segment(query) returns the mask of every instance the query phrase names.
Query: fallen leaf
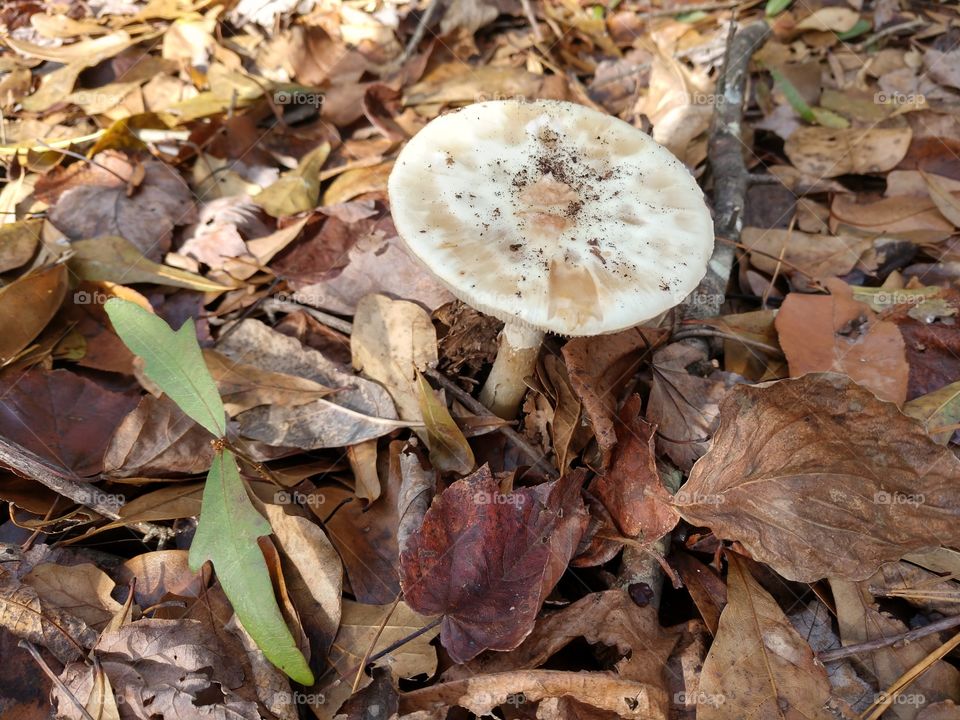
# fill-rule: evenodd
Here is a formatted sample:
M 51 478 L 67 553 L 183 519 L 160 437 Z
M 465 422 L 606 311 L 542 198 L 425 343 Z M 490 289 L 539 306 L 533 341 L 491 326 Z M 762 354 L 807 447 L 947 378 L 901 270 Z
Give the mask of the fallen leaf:
M 795 29 L 801 31 L 812 30 L 826 32 L 844 33 L 852 29 L 860 18 L 859 13 L 852 9 L 845 7 L 823 7 L 814 11 L 795 25 Z
M 463 433 L 451 416 L 442 395 L 433 390 L 426 378 L 417 369 L 417 383 L 418 403 L 425 427 L 426 440 L 432 465 L 442 472 L 452 472 L 462 476 L 471 472 L 476 464 L 473 452 Z
M 586 514 L 579 492 L 582 475 L 574 472 L 559 480 L 503 494 L 486 465 L 471 476 L 458 481 L 434 499 L 420 531 L 411 536 L 401 556 L 401 583 L 407 603 L 424 614 L 444 614 L 440 640 L 455 662 L 466 662 L 485 649 L 513 650 L 532 631 L 537 613 L 546 597 L 565 570 L 586 525 Z
M 66 294 L 68 282 L 66 265 L 57 264 L 30 273 L 0 288 L 0 321 L 5 329 L 0 342 L 0 366 L 13 359 L 36 338 L 57 312 Z
M 697 720 L 724 720 L 751 717 L 803 718 L 830 720 L 835 716 L 826 708 L 830 701 L 830 686 L 825 669 L 816 659 L 811 648 L 790 623 L 776 602 L 751 575 L 747 563 L 734 554 L 728 554 L 728 602 L 721 615 L 717 635 L 704 663 L 697 698 Z
M 885 172 L 897 166 L 907 153 L 912 136 L 910 128 L 835 129 L 822 127 L 803 127 L 791 134 L 784 146 L 784 151 L 797 170 L 818 177 L 835 177 L 846 174 L 864 174 Z
M 94 629 L 101 629 L 121 609 L 121 605 L 110 596 L 114 586 L 113 580 L 102 570 L 90 563 L 75 565 L 59 565 L 51 563 L 40 563 L 22 578 L 22 582 L 34 589 L 42 602 L 68 613 L 81 620 Z
M 693 465 L 705 452 L 718 423 L 718 404 L 731 388 L 743 379 L 730 373 L 713 372 L 707 378 L 687 372 L 687 367 L 705 359 L 699 350 L 683 343 L 673 343 L 655 352 L 653 359 L 653 381 L 646 413 L 648 420 L 658 426 L 657 445 L 681 470 L 688 472 Z
M 232 286 L 223 285 L 188 271 L 154 262 L 146 257 L 132 242 L 120 236 L 102 236 L 89 239 L 80 239 L 70 245 L 74 253 L 67 261 L 69 268 L 78 278 L 89 281 L 106 281 L 129 284 L 138 283 L 150 283 L 205 292 L 228 291 Z
M 329 156 L 330 150 L 330 143 L 323 143 L 303 157 L 296 168 L 284 174 L 275 182 L 263 190 L 253 198 L 254 202 L 261 207 L 271 216 L 278 217 L 297 214 L 315 208 L 319 201 L 320 183 L 319 174 L 321 168 Z
M 310 642 L 311 652 L 321 656 L 328 654 L 340 623 L 343 568 L 339 556 L 321 527 L 306 517 L 289 513 L 277 505 L 265 504 L 263 508 L 283 556 L 283 572 L 288 592 L 295 606 L 302 610 L 301 621 Z
M 40 241 L 40 237 L 43 224 L 43 220 L 27 220 L 0 226 L 0 274 L 23 266 L 33 257 Z
M 949 189 L 945 181 L 938 176 L 918 170 L 926 183 L 930 198 L 944 217 L 950 221 L 956 227 L 960 227 L 960 200 Z
M 193 198 L 187 185 L 171 166 L 154 160 L 142 161 L 144 176 L 132 195 L 128 196 L 128 180 L 133 176 L 134 168 L 126 157 L 114 151 L 109 151 L 93 157 L 93 165 L 78 163 L 68 167 L 36 192 L 54 203 L 48 215 L 49 221 L 73 241 L 104 236 L 120 236 L 132 243 L 147 258 L 158 262 L 169 248 L 175 226 L 193 222 L 195 212 Z
M 657 469 L 654 449 L 656 427 L 641 418 L 642 399 L 636 394 L 628 398 L 619 415 L 618 434 L 621 438 L 614 450 L 609 468 L 590 483 L 589 490 L 603 505 L 616 527 L 601 528 L 599 540 L 605 535 L 621 536 L 635 540 L 645 545 L 655 542 L 673 529 L 680 517 L 670 505 L 670 495 L 664 487 Z
M 645 353 L 661 339 L 662 332 L 645 328 L 633 328 L 624 332 L 592 338 L 573 338 L 564 345 L 562 352 L 571 384 L 583 402 L 584 412 L 591 424 L 603 455 L 605 465 L 609 463 L 610 454 L 618 439 L 616 431 L 616 403 L 622 387 L 639 367 Z
M 788 362 L 791 376 L 796 377 L 813 372 L 834 372 L 846 374 L 881 398 L 901 405 L 906 399 L 910 368 L 907 362 L 904 340 L 895 323 L 879 318 L 869 306 L 854 300 L 849 286 L 836 278 L 826 282 L 831 296 L 790 293 L 785 299 L 775 321 L 780 343 Z
M 940 444 L 946 445 L 957 430 L 953 427 L 960 422 L 960 380 L 927 394 L 913 399 L 904 404 L 903 409 L 904 413 L 921 421 L 934 440 Z M 943 431 L 938 428 L 949 428 Z
M 416 371 L 435 365 L 437 361 L 436 334 L 428 313 L 415 303 L 391 299 L 384 295 L 372 294 L 361 298 L 356 308 L 350 341 L 354 369 L 384 386 L 393 400 L 400 418 L 417 423 L 424 419 L 418 401 L 419 394 L 416 383 Z
M 738 386 L 721 402 L 721 422 L 710 450 L 694 467 L 676 505 L 682 516 L 697 527 L 709 527 L 720 537 L 739 540 L 757 561 L 765 562 L 790 581 L 811 582 L 827 576 L 856 580 L 868 578 L 880 565 L 920 548 L 957 543 L 957 494 L 951 490 L 960 468 L 960 461 L 928 436 L 920 423 L 901 414 L 893 404 L 884 402 L 843 375 L 809 374 L 794 380 L 784 380 L 756 387 Z
M 136 405 L 137 397 L 107 390 L 91 380 L 63 369 L 51 371 L 31 369 L 19 376 L 0 378 L 0 434 L 59 466 L 69 470 L 75 476 L 87 477 L 99 475 L 104 469 L 104 458 L 113 430 Z
M 667 714 L 660 709 L 667 706 L 666 693 L 660 688 L 620 678 L 613 673 L 591 672 L 566 672 L 554 670 L 527 670 L 487 675 L 437 684 L 401 695 L 400 708 L 402 713 L 429 712 L 431 718 L 444 715 L 449 707 L 460 706 L 479 716 L 491 714 L 494 708 L 508 703 L 516 705 L 518 701 L 531 703 L 548 698 L 569 697 L 591 707 L 611 712 L 622 718 L 635 718 L 639 720 L 666 720 Z
M 777 228 L 765 229 L 748 227 L 743 229 L 741 240 L 747 250 L 751 252 L 750 261 L 755 268 L 771 275 L 775 272 L 790 275 L 805 273 L 815 279 L 845 275 L 855 267 L 862 256 L 873 244 L 872 239 L 846 235 L 824 235 Z

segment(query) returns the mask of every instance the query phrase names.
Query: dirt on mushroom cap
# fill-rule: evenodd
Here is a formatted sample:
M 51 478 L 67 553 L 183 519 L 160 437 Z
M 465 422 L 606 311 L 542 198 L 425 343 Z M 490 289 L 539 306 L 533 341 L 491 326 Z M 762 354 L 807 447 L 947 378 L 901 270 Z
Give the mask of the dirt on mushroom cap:
M 712 220 L 696 181 L 681 163 L 646 134 L 619 119 L 576 104 L 554 101 L 525 102 L 509 100 L 478 103 L 435 119 L 405 145 L 390 176 L 389 187 L 394 223 L 407 245 L 461 300 L 491 314 L 564 335 L 598 335 L 634 326 L 678 304 L 702 279 L 713 248 Z

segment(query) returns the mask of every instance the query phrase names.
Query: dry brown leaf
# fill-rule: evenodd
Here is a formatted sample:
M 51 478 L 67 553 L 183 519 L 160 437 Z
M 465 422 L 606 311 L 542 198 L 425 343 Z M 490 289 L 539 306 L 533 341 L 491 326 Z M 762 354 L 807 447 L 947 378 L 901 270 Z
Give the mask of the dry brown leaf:
M 22 578 L 22 582 L 34 589 L 43 603 L 55 607 L 80 619 L 90 626 L 99 630 L 121 609 L 121 605 L 110 596 L 115 584 L 106 573 L 91 563 L 86 563 L 75 565 L 59 565 L 51 563 L 40 563 Z
M 910 369 L 907 360 L 904 339 L 895 323 L 880 319 L 868 305 L 854 300 L 850 287 L 840 280 L 832 279 L 826 282 L 831 296 L 790 293 L 785 299 L 775 321 L 780 343 L 788 361 L 791 377 L 797 377 L 812 372 L 834 372 L 846 374 L 881 398 L 902 405 L 906 399 Z
M 849 235 L 824 235 L 777 228 L 770 229 L 747 227 L 742 230 L 741 240 L 750 254 L 751 265 L 770 275 L 776 272 L 787 275 L 796 275 L 798 270 L 816 279 L 844 275 L 854 268 L 865 251 L 872 247 L 872 239 Z
M 424 421 L 418 401 L 415 371 L 433 367 L 438 360 L 436 334 L 428 313 L 416 303 L 391 299 L 384 295 L 372 294 L 364 297 L 357 304 L 351 336 L 351 347 L 354 369 L 384 386 L 393 400 L 401 419 L 417 423 Z
M 913 134 L 909 127 L 895 128 L 848 129 L 842 130 L 823 127 L 803 127 L 794 132 L 785 143 L 784 150 L 792 163 L 800 171 L 819 178 L 840 176 L 846 174 L 863 174 L 884 172 L 893 168 L 905 157 Z
M 856 194 L 839 194 L 834 196 L 831 206 L 830 231 L 836 233 L 845 225 L 876 234 L 887 234 L 917 242 L 938 242 L 950 236 L 954 230 L 952 223 L 946 219 L 930 199 L 905 196 L 892 197 L 872 202 L 859 202 Z
M 738 386 L 721 402 L 720 424 L 710 451 L 695 466 L 678 496 L 677 508 L 685 519 L 697 526 L 711 528 L 718 537 L 739 540 L 753 556 L 792 581 L 811 582 L 827 576 L 859 580 L 871 576 L 880 565 L 920 548 L 960 542 L 960 525 L 955 521 L 960 508 L 954 487 L 960 470 L 960 461 L 949 450 L 934 443 L 920 423 L 901 414 L 892 403 L 883 402 L 845 376 L 824 373 L 752 387 Z
M 321 527 L 312 520 L 302 516 L 289 513 L 279 506 L 267 503 L 263 506 L 263 510 L 272 527 L 274 537 L 282 554 L 282 567 L 287 590 L 295 606 L 299 609 L 304 631 L 310 640 L 311 654 L 324 655 L 328 652 L 340 622 L 343 568 L 340 558 Z
M 827 708 L 830 697 L 830 686 L 825 669 L 816 659 L 810 646 L 793 627 L 776 602 L 751 575 L 747 562 L 729 553 L 728 602 L 721 615 L 717 635 L 704 663 L 697 699 L 697 720 L 742 720 L 746 718 L 780 718 L 784 720 L 833 720 L 834 716 Z
M 479 716 L 490 714 L 494 708 L 507 703 L 534 702 L 548 698 L 570 697 L 592 707 L 615 713 L 622 718 L 635 718 L 639 720 L 666 720 L 667 696 L 661 688 L 621 678 L 612 673 L 592 672 L 566 672 L 551 670 L 527 670 L 487 675 L 437 684 L 401 695 L 400 707 L 402 713 L 425 712 L 429 718 L 445 718 L 450 706 L 460 706 Z
M 4 329 L 0 341 L 0 366 L 11 361 L 37 337 L 58 310 L 66 294 L 68 285 L 67 267 L 62 263 L 27 274 L 0 289 L 0 323 Z
M 619 589 L 589 594 L 565 608 L 539 618 L 533 631 L 518 648 L 508 653 L 486 653 L 467 664 L 452 667 L 443 674 L 443 680 L 462 679 L 503 672 L 538 668 L 576 639 L 581 637 L 591 644 L 614 647 L 621 656 L 629 656 L 617 664 L 620 677 L 664 687 L 664 666 L 679 637 L 676 633 L 662 628 L 658 622 L 656 609 L 649 605 L 641 607 L 634 603 L 625 589 Z

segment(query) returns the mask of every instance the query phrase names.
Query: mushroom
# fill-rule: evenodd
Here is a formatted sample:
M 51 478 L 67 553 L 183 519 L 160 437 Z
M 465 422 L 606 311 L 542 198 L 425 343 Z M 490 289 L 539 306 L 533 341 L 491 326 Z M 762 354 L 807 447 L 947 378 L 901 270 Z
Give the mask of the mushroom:
M 388 190 L 395 227 L 407 247 L 460 300 L 505 322 L 496 359 L 479 399 L 501 418 L 514 418 L 527 388 L 523 379 L 533 372 L 545 331 L 567 336 L 593 336 L 620 331 L 654 318 L 680 303 L 704 277 L 714 244 L 712 219 L 699 186 L 683 164 L 643 132 L 617 118 L 570 102 L 504 100 L 476 103 L 433 119 L 404 146 L 389 177 Z

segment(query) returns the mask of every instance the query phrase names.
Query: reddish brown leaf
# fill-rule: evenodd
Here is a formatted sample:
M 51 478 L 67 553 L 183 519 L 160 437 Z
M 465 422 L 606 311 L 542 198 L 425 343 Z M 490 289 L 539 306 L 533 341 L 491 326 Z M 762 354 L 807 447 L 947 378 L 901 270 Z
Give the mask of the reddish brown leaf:
M 610 459 L 610 453 L 618 439 L 615 428 L 616 407 L 618 399 L 618 391 L 633 375 L 645 350 L 662 339 L 663 334 L 657 330 L 634 328 L 620 333 L 594 338 L 574 338 L 565 345 L 562 352 L 572 386 L 583 401 L 584 411 L 592 425 L 606 464 Z
M 785 380 L 757 387 L 737 386 L 720 406 L 721 423 L 709 453 L 694 466 L 689 479 L 676 496 L 680 514 L 694 525 L 711 528 L 719 537 L 737 540 L 755 557 L 789 579 L 807 583 L 827 576 L 858 580 L 867 578 L 882 564 L 922 547 L 960 543 L 960 501 L 955 482 L 960 475 L 960 462 L 949 449 L 937 445 L 918 422 L 901 414 L 893 404 L 882 401 L 847 377 L 835 374 L 810 374 L 796 380 Z
M 22 375 L 0 378 L 0 434 L 16 442 L 40 456 L 83 476 L 95 476 L 103 471 L 104 454 L 115 428 L 137 403 L 136 396 L 109 391 L 92 381 L 65 370 L 47 372 L 33 369 Z
M 466 662 L 485 649 L 506 650 L 514 648 L 531 632 L 540 607 L 565 570 L 586 525 L 587 516 L 579 493 L 583 474 L 573 472 L 560 480 L 504 493 L 486 465 L 472 475 L 453 484 L 433 501 L 420 531 L 411 536 L 401 558 L 401 583 L 407 603 L 421 614 L 444 614 L 440 640 L 455 662 Z
M 877 318 L 877 314 L 866 304 L 854 300 L 849 286 L 836 278 L 825 282 L 831 292 L 830 296 L 790 293 L 784 301 L 775 321 L 781 344 L 788 361 L 791 376 L 796 377 L 811 372 L 834 372 L 845 373 L 883 399 L 902 404 L 906 398 L 909 373 L 903 339 L 895 324 Z

